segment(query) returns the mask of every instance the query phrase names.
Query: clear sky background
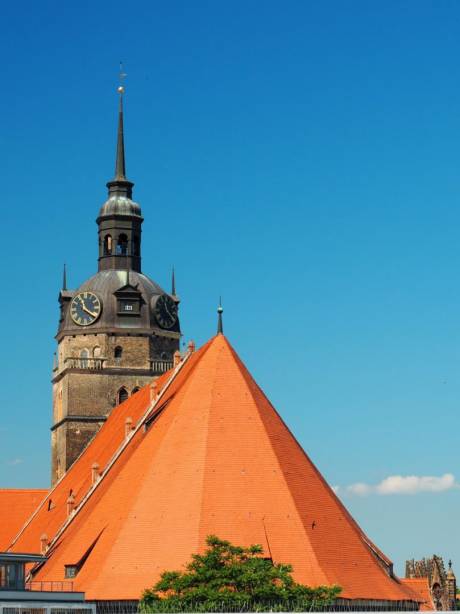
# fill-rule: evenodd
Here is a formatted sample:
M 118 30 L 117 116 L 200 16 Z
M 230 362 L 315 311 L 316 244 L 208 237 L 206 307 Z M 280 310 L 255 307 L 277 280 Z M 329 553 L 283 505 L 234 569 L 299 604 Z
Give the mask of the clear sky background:
M 171 265 L 175 264 L 184 337 L 202 344 L 215 332 L 218 295 L 223 294 L 225 332 L 247 366 L 356 519 L 402 572 L 405 559 L 437 553 L 452 559 L 460 576 L 460 478 L 459 455 L 460 361 L 460 4 L 456 1 L 214 1 L 2 2 L 0 131 L 3 267 L 1 299 L 2 339 L 2 394 L 0 430 L 0 485 L 6 487 L 45 487 L 49 480 L 52 358 L 58 321 L 58 297 L 64 260 L 68 263 L 70 287 L 78 287 L 97 267 L 96 217 L 114 168 L 118 61 L 123 59 L 127 73 L 125 111 L 127 170 L 144 213 L 143 270 L 169 290 Z

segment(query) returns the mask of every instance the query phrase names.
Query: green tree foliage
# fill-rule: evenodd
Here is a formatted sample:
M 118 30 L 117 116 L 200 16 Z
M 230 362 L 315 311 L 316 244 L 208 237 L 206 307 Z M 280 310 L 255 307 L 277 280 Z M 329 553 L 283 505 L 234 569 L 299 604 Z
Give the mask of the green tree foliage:
M 174 612 L 271 611 L 295 611 L 319 609 L 330 604 L 339 594 L 341 590 L 338 586 L 310 588 L 296 583 L 291 576 L 292 566 L 285 564 L 275 564 L 269 559 L 263 557 L 263 548 L 257 544 L 246 548 L 233 545 L 214 536 L 207 536 L 207 548 L 204 554 L 194 554 L 191 561 L 184 572 L 172 571 L 165 571 L 158 582 L 150 589 L 144 591 L 141 601 L 142 612 Z

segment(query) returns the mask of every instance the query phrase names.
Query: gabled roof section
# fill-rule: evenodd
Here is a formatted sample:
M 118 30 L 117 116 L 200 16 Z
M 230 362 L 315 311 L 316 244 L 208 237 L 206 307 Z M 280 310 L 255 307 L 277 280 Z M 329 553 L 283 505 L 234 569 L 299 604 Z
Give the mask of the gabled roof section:
M 80 476 L 80 489 L 75 491 L 80 503 L 75 512 L 55 534 L 48 560 L 36 573 L 36 580 L 63 580 L 65 566 L 85 559 L 74 581 L 75 590 L 84 590 L 88 599 L 107 600 L 138 599 L 145 588 L 150 587 L 164 570 L 180 569 L 190 558 L 191 554 L 204 549 L 206 536 L 212 533 L 241 545 L 259 543 L 274 561 L 292 564 L 296 581 L 312 586 L 339 584 L 344 598 L 384 601 L 416 601 L 414 593 L 393 577 L 390 562 L 366 537 L 322 477 L 256 383 L 223 335 L 219 334 L 188 359 L 167 381 L 163 380 L 155 391 L 160 397 L 149 407 L 146 388 L 134 397 L 144 398 L 137 430 L 116 457 L 89 496 L 84 494 L 91 464 L 111 438 L 107 434 L 118 429 L 118 440 L 128 410 L 121 405 L 110 417 L 93 441 L 67 474 L 69 481 L 63 488 L 65 477 L 58 486 L 63 498 Z M 43 531 L 38 521 L 33 540 Z M 24 548 L 19 537 L 14 547 Z
M 48 491 L 44 489 L 0 489 L 0 551 L 5 550 L 12 539 L 25 523 L 31 514 L 45 497 Z M 35 550 L 39 550 L 38 546 Z

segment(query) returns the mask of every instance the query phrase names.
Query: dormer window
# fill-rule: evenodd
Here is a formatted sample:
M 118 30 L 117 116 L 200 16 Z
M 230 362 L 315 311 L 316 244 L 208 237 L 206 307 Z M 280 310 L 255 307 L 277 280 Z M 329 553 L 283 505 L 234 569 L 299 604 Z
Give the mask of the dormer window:
M 119 315 L 139 315 L 140 311 L 140 302 L 138 298 L 124 298 L 118 300 L 118 308 L 117 310 Z
M 125 317 L 139 317 L 141 314 L 142 296 L 136 285 L 132 286 L 129 282 L 114 293 L 117 300 L 117 315 Z
M 78 568 L 77 565 L 65 565 L 65 578 L 67 579 L 71 579 L 75 578 L 78 572 Z

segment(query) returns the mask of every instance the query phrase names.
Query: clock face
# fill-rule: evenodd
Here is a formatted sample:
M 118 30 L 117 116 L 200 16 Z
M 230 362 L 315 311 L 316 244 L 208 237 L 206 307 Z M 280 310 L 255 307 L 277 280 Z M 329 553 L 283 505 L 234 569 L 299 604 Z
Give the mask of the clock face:
M 156 301 L 154 309 L 155 316 L 159 325 L 163 328 L 169 329 L 176 323 L 177 319 L 177 305 L 173 299 L 168 295 L 164 294 L 160 295 Z
M 81 326 L 87 326 L 93 324 L 98 318 L 101 312 L 101 303 L 98 297 L 93 292 L 80 292 L 72 299 L 70 307 L 71 317 L 75 323 Z

